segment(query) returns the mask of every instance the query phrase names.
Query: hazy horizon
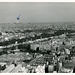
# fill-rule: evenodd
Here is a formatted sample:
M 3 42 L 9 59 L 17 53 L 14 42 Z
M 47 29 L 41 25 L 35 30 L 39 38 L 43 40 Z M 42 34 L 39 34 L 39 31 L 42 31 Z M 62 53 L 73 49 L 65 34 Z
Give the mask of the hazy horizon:
M 75 3 L 73 2 L 74 3 L 70 2 L 72 3 L 68 2 L 70 3 L 66 2 L 62 3 L 64 2 L 52 2 L 54 3 L 48 2 L 18 2 L 20 3 L 16 2 L 0 2 L 0 23 L 12 23 L 16 22 L 18 15 L 21 15 L 20 20 L 19 22 L 22 23 L 30 23 L 28 22 L 33 23 L 45 23 L 49 22 L 47 23 L 54 22 L 75 22 Z

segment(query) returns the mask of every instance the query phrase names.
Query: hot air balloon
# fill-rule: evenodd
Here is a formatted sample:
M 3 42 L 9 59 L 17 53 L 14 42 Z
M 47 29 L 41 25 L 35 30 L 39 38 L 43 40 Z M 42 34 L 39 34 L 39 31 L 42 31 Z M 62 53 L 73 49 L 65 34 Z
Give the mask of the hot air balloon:
M 19 23 L 20 17 L 21 16 L 20 14 L 17 18 L 17 23 Z

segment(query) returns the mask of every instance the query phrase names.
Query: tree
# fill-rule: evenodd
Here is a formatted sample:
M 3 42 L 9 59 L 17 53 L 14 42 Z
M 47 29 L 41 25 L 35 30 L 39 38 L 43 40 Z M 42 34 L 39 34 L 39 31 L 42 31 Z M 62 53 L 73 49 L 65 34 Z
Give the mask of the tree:
M 39 51 L 39 47 L 37 47 L 36 49 L 37 53 Z

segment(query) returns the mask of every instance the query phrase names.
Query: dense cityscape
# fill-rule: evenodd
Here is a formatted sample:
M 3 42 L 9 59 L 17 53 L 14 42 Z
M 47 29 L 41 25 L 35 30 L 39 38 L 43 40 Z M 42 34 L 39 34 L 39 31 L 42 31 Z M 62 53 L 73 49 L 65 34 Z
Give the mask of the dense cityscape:
M 0 73 L 75 73 L 75 23 L 70 23 L 64 22 L 66 23 L 11 23 L 1 23 L 0 26 L 1 26 L 0 29 Z

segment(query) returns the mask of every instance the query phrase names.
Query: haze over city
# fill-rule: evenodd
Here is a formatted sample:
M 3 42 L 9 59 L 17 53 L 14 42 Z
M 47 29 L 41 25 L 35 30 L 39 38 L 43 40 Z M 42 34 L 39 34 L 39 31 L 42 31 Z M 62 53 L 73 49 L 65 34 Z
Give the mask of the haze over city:
M 7 2 L 1 3 L 0 1 L 0 73 L 75 73 L 75 3 L 57 2 L 55 3 L 47 2 L 43 3 L 45 2 Z

